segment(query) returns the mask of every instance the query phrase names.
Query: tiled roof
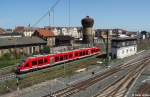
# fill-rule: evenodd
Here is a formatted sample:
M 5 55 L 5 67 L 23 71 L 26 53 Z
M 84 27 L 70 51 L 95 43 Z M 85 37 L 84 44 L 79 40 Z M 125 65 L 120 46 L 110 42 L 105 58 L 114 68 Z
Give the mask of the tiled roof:
M 14 46 L 19 46 L 30 45 L 34 45 L 45 44 L 45 46 L 47 42 L 42 39 L 38 37 L 14 37 L 10 38 L 0 38 L 0 47 Z
M 48 29 L 39 29 L 34 32 L 38 33 L 40 36 L 47 37 L 51 37 L 55 36 L 53 31 Z

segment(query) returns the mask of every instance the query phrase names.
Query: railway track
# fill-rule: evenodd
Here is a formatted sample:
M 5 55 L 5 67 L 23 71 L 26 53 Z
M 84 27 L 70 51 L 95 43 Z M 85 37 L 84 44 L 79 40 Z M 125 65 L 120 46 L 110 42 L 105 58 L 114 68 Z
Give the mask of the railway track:
M 10 80 L 16 78 L 16 76 L 21 77 L 21 75 L 17 75 L 15 73 L 12 72 L 12 69 L 14 66 L 10 66 L 5 68 L 6 68 L 0 69 L 0 83 L 6 81 L 6 80 Z M 43 70 L 35 71 L 35 72 L 26 73 L 26 74 L 34 74 L 35 73 L 45 72 L 48 71 L 50 68 L 42 69 Z M 127 63 L 127 64 L 130 64 L 131 62 L 135 60 L 132 60 Z M 143 53 L 141 53 L 139 56 L 143 55 Z M 125 67 L 126 65 L 124 65 Z M 6 72 L 8 70 L 8 72 Z M 77 60 L 78 61 L 78 60 Z M 4 71 L 5 71 L 5 72 Z M 10 72 L 11 71 L 11 72 Z M 7 73 L 7 74 L 6 74 Z
M 71 85 L 66 88 L 62 90 L 57 91 L 53 93 L 51 94 L 53 95 L 47 95 L 42 97 L 64 97 L 69 96 L 81 91 L 82 90 L 83 90 L 102 80 L 103 79 L 104 79 L 110 76 L 111 75 L 112 75 L 118 72 L 122 69 L 129 67 L 135 64 L 136 64 L 136 62 L 134 63 L 131 62 L 136 61 L 139 62 L 142 61 L 142 62 L 146 59 L 142 58 L 144 59 L 140 60 L 139 59 L 141 58 L 137 59 L 139 58 L 135 58 L 135 60 L 133 58 L 133 60 L 126 63 L 127 64 L 122 64 L 117 67 L 115 67 L 113 68 L 112 66 L 111 70 L 107 70 L 106 72 L 99 75 L 100 74 L 94 74 L 94 77 L 84 81 L 80 83 Z M 1 75 L 0 78 L 0 83 L 6 81 L 6 80 L 10 80 L 16 78 L 17 75 L 14 73 L 7 73 L 9 74 Z M 140 54 L 139 56 L 141 56 Z M 149 57 L 148 55 L 147 57 Z M 139 61 L 137 61 L 138 59 Z
M 138 65 L 133 69 L 135 70 L 129 70 L 128 75 L 124 76 L 122 77 L 124 78 L 117 80 L 119 81 L 114 82 L 116 83 L 105 88 L 105 90 L 100 94 L 94 97 L 124 97 L 130 86 L 136 77 L 140 74 L 141 74 L 148 62 L 150 62 L 150 60 L 148 60 L 143 63 Z
M 7 74 L 0 76 L 0 83 L 6 81 L 6 80 L 10 80 L 16 78 L 16 74 L 14 73 L 11 73 Z
M 68 87 L 61 90 L 55 92 L 50 95 L 42 96 L 45 97 L 70 97 L 70 96 L 79 92 L 86 89 L 91 86 L 100 81 L 118 72 L 125 69 L 126 68 L 130 69 L 129 70 L 129 73 L 128 74 L 130 75 L 126 76 L 126 75 L 117 80 L 117 82 L 121 82 L 119 81 L 123 82 L 119 84 L 117 88 L 116 86 L 116 90 L 113 91 L 109 94 L 108 97 L 113 97 L 111 96 L 109 96 L 109 95 L 113 95 L 117 94 L 117 90 L 121 90 L 120 89 L 123 84 L 122 83 L 126 81 L 131 82 L 133 80 L 132 76 L 135 77 L 137 76 L 134 76 L 140 74 L 137 72 L 141 71 L 141 68 L 144 68 L 145 65 L 141 65 L 143 61 L 145 64 L 149 58 L 149 56 L 148 56 L 144 58 L 143 59 L 138 61 L 131 64 L 130 62 L 127 64 L 122 64 L 117 67 L 112 68 L 109 70 L 101 74 L 95 76 L 86 80 L 73 85 L 68 86 Z M 110 85 L 111 86 L 106 87 L 104 91 L 105 91 L 110 87 L 113 85 L 115 85 L 116 82 Z M 132 72 L 133 68 L 133 66 L 136 71 Z M 108 96 L 103 96 L 105 95 L 101 96 L 98 97 L 107 97 Z M 127 80 L 130 78 L 130 81 Z M 132 67 L 132 69 L 129 68 Z M 96 95 L 95 97 L 97 97 Z

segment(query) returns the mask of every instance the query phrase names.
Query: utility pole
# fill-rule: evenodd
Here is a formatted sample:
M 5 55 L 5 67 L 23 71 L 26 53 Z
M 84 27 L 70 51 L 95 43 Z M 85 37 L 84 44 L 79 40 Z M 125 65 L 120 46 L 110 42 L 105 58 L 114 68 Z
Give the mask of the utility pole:
M 106 66 L 108 66 L 109 58 L 109 31 L 107 31 L 106 34 L 107 38 L 106 45 L 106 56 L 107 54 L 106 59 Z
M 16 82 L 18 95 L 19 97 L 19 94 L 20 90 L 19 85 L 20 78 L 17 74 L 16 78 Z

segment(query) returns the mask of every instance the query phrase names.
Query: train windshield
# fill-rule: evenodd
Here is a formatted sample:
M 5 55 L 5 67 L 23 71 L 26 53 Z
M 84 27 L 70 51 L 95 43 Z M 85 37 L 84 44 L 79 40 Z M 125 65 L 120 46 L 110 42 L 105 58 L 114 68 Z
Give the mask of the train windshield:
M 17 66 L 21 66 L 26 60 L 27 59 L 23 59 L 19 60 L 19 62 L 17 64 Z

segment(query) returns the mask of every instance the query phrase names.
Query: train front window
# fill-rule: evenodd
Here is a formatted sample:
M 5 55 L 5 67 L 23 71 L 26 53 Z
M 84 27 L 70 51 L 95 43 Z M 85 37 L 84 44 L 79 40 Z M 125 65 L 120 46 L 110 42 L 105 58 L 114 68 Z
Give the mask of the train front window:
M 17 64 L 17 66 L 20 66 L 25 63 L 26 60 L 25 59 L 21 59 Z
M 29 63 L 27 63 L 26 62 L 25 67 L 29 67 Z

